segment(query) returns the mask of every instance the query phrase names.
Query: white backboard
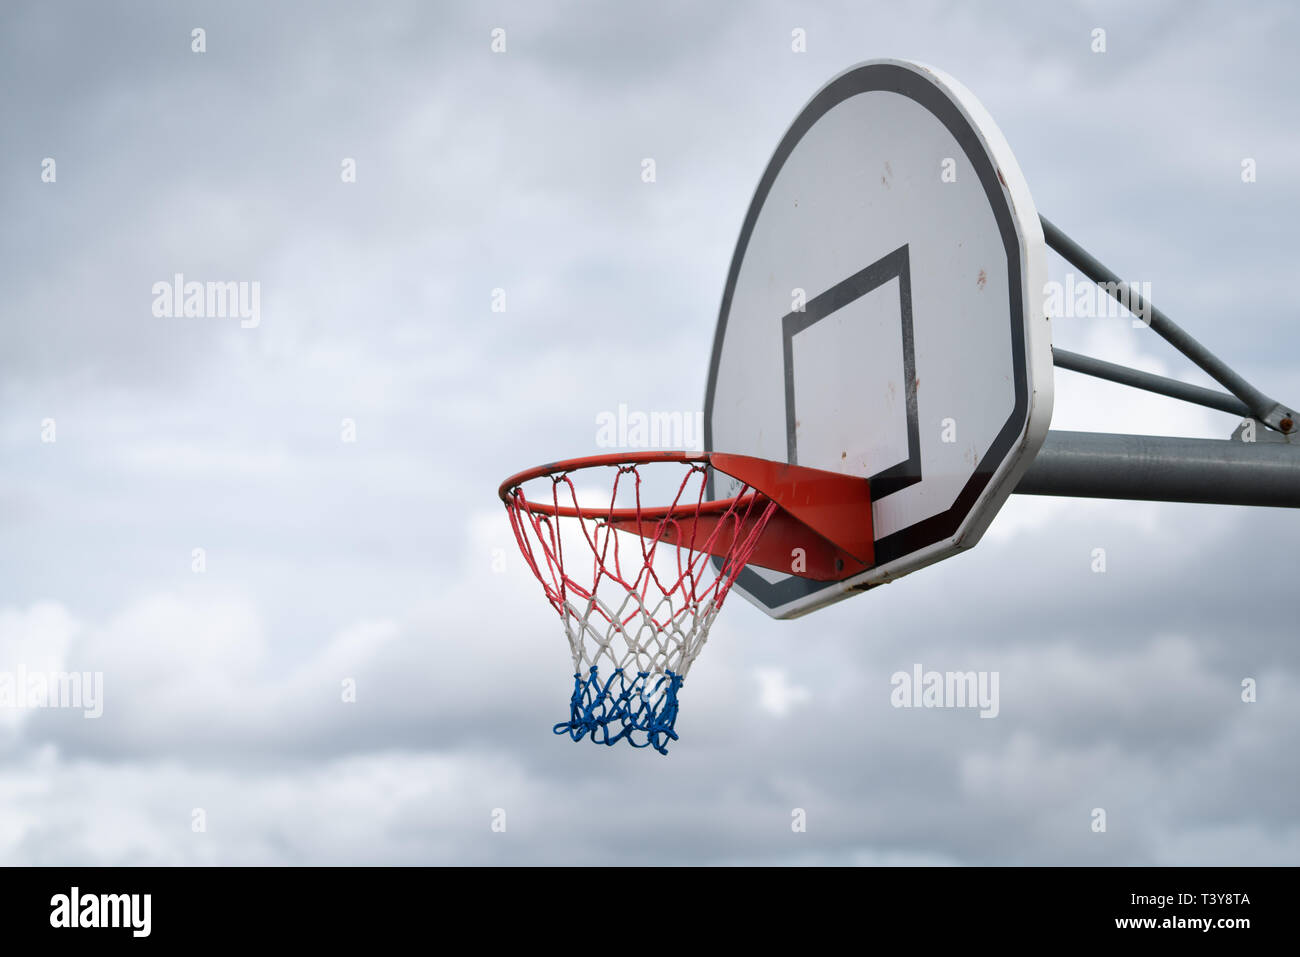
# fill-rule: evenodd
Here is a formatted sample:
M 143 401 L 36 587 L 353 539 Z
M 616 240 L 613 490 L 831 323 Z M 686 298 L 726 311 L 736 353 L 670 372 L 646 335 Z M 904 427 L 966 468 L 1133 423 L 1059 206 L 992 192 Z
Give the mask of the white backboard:
M 877 565 L 843 582 L 819 582 L 749 567 L 734 587 L 774 617 L 793 617 L 925 566 L 975 544 L 1036 453 L 1049 429 L 1053 378 L 1049 327 L 1041 299 L 1047 275 L 1043 232 L 1026 184 L 1004 138 L 970 91 L 937 70 L 906 61 L 881 60 L 851 68 L 833 79 L 807 104 L 781 142 L 755 190 L 728 274 L 711 359 L 705 407 L 705 448 L 865 476 L 871 479 Z M 734 488 L 727 476 L 715 473 L 712 495 L 727 496 Z

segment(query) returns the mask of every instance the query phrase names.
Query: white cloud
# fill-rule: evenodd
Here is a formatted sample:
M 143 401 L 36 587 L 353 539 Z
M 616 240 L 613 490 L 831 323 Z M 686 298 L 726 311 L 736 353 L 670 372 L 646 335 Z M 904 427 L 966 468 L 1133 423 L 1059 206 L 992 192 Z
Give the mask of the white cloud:
M 785 672 L 779 668 L 761 668 L 755 670 L 755 676 L 760 687 L 758 700 L 759 706 L 773 716 L 780 718 L 788 716 L 794 708 L 810 699 L 811 692 L 806 688 L 790 684 Z
M 105 671 L 105 717 L 1 712 L 0 859 L 17 863 L 550 862 L 1296 862 L 1296 759 L 1289 582 L 1297 515 L 1187 506 L 1013 498 L 976 551 L 795 622 L 773 622 L 729 600 L 683 690 L 679 740 L 668 756 L 571 744 L 550 734 L 568 704 L 571 663 L 561 627 L 517 553 L 495 486 L 512 470 L 591 451 L 599 410 L 698 408 L 725 267 L 755 181 L 794 113 L 823 80 L 858 58 L 911 49 L 970 84 L 1011 140 L 1042 210 L 1124 276 L 1153 281 L 1153 299 L 1245 372 L 1300 383 L 1277 310 L 1291 247 L 1275 211 L 1294 206 L 1294 183 L 1276 174 L 1293 152 L 1282 5 L 1227 26 L 1214 10 L 1112 8 L 1106 19 L 1144 57 L 1093 57 L 1038 4 L 981 14 L 937 4 L 883 19 L 868 11 L 808 8 L 809 54 L 786 54 L 788 10 L 770 3 L 739 19 L 714 11 L 602 11 L 575 24 L 520 5 L 517 54 L 488 58 L 455 13 L 412 6 L 409 19 L 341 26 L 328 3 L 303 22 L 248 10 L 219 85 L 133 68 L 158 40 L 88 9 L 70 33 L 55 8 L 38 16 L 67 43 L 47 49 L 16 30 L 0 38 L 14 66 L 14 122 L 6 131 L 15 156 L 64 143 L 57 188 L 8 177 L 2 198 L 17 245 L 2 262 L 9 296 L 0 423 L 1 656 Z M 1232 417 L 1060 372 L 1054 428 L 1223 437 Z M 174 272 L 263 282 L 263 324 L 256 330 L 152 320 L 149 284 Z M 916 660 L 941 668 L 1002 670 L 999 719 L 890 710 L 888 674 Z M 1054 323 L 1061 346 L 1208 384 L 1149 331 L 1102 319 Z M 218 138 L 197 152 L 157 123 L 201 93 Z M 1114 808 L 1112 840 L 1091 841 L 1085 813 L 1102 800 Z M 1228 703 L 1242 674 L 1261 676 L 1260 705 Z M 1244 194 L 1234 164 L 1258 152 L 1261 182 Z M 644 154 L 659 158 L 660 182 L 649 190 L 635 176 Z M 809 810 L 807 841 L 790 847 L 792 806 Z M 358 153 L 356 186 L 337 182 L 338 159 Z M 508 809 L 511 832 L 491 835 L 488 813 Z M 339 443 L 341 417 L 358 419 L 358 443 Z M 507 287 L 509 312 L 489 312 L 490 289 Z M 41 444 L 38 423 L 57 417 L 59 443 Z M 209 834 L 189 831 L 194 806 L 209 810 Z M 208 549 L 207 574 L 190 573 L 191 548 Z M 1088 570 L 1093 547 L 1108 548 L 1108 573 Z M 629 819 L 654 838 L 628 847 Z M 356 679 L 356 704 L 339 700 L 344 678 Z M 1188 74 L 1209 53 L 1224 70 Z
M 86 670 L 78 664 L 68 664 L 68 650 L 78 629 L 78 624 L 63 606 L 50 602 L 40 602 L 27 609 L 0 609 L 0 672 L 7 672 L 15 683 L 20 672 L 25 674 L 61 672 L 67 670 Z M 0 741 L 15 735 L 34 712 L 25 707 L 0 707 Z

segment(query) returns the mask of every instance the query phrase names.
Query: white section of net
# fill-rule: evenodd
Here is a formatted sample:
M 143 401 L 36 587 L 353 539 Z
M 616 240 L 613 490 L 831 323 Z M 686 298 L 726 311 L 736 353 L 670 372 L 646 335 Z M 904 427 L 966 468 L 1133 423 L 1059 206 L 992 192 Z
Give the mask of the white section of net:
M 621 603 L 614 608 L 595 597 L 578 605 L 569 600 L 564 603 L 562 618 L 576 673 L 586 675 L 593 666 L 607 674 L 605 664 L 628 673 L 662 674 L 669 671 L 683 678 L 705 643 L 718 609 L 713 597 L 675 609 L 671 597 L 664 596 L 652 607 L 648 607 L 637 592 L 625 592 Z

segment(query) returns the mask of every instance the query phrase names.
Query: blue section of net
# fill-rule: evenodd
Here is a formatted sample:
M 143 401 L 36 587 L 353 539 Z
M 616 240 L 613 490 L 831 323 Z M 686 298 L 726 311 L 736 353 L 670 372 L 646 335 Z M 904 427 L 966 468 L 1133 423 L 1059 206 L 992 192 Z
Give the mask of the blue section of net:
M 574 689 L 570 704 L 570 720 L 554 725 L 553 732 L 558 735 L 567 734 L 576 742 L 589 735 L 592 742 L 612 746 L 623 740 L 638 748 L 651 747 L 662 754 L 667 754 L 667 744 L 678 739 L 674 726 L 678 711 L 678 692 L 683 682 L 682 677 L 670 671 L 652 675 L 643 671 L 629 678 L 622 669 L 617 669 L 602 682 L 595 666 L 588 675 L 575 674 Z

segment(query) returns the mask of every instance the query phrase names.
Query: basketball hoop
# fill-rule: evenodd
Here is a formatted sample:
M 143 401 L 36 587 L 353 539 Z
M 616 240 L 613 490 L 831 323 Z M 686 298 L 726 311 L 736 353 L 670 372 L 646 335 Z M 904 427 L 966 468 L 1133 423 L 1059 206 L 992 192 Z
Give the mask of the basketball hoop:
M 867 480 L 751 458 L 713 453 L 643 452 L 596 456 L 556 462 L 512 476 L 500 488 L 520 550 L 562 622 L 570 646 L 575 676 L 569 718 L 552 727 L 555 734 L 612 746 L 621 741 L 667 753 L 667 744 L 678 739 L 675 729 L 680 688 L 737 576 L 750 563 L 789 570 L 789 556 L 797 550 L 810 577 L 838 580 L 870 566 L 872 541 L 869 492 Z M 641 467 L 682 468 L 669 504 L 654 507 L 643 504 Z M 573 474 L 611 468 L 610 492 L 600 505 L 582 505 Z M 741 486 L 732 498 L 706 500 L 710 466 L 736 478 Z M 550 490 L 529 499 L 523 485 L 550 478 Z

